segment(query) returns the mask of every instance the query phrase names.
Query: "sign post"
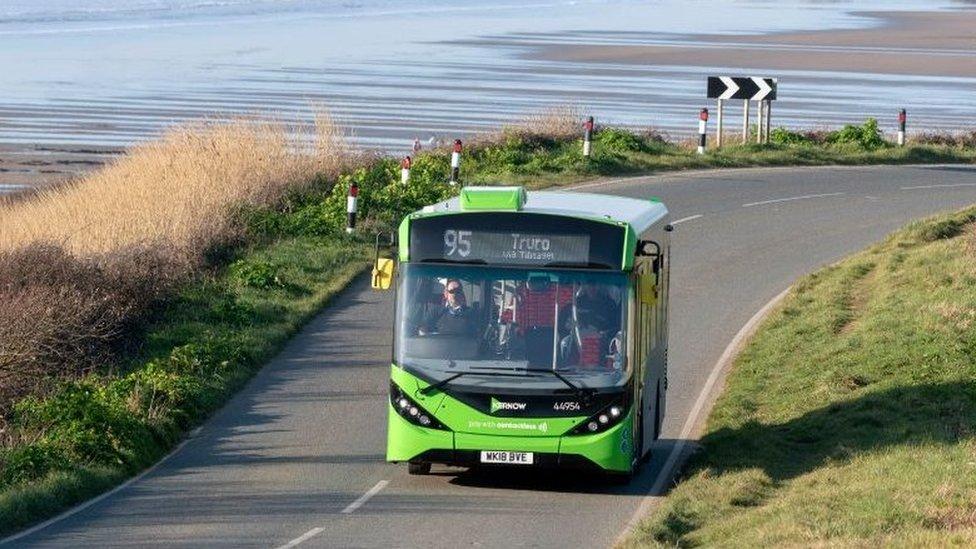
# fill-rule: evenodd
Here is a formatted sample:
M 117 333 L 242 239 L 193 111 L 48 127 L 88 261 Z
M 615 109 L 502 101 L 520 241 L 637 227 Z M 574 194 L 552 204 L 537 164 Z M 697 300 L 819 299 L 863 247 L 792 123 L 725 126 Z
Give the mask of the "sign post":
M 747 98 L 744 102 L 743 116 L 742 135 L 742 143 L 744 144 L 748 143 L 748 142 L 750 103 Z
M 700 110 L 699 125 L 699 141 L 697 151 L 698 155 L 705 154 L 707 129 L 708 113 L 708 109 L 706 108 Z
M 897 142 L 898 146 L 905 146 L 906 123 L 907 119 L 907 114 L 905 109 L 900 109 L 898 116 L 898 125 Z
M 723 113 L 724 99 L 717 99 L 717 118 L 716 141 L 716 147 L 719 148 L 722 146 L 723 135 Z
M 771 111 L 772 101 L 766 101 L 765 138 L 765 143 L 769 143 L 770 136 L 771 130 Z
M 457 186 L 459 179 L 459 167 L 462 148 L 462 141 L 459 139 L 455 139 L 453 147 L 453 151 L 451 157 L 451 176 L 449 184 L 452 186 Z
M 584 123 L 583 157 L 589 158 L 591 153 L 591 148 L 592 134 L 594 127 L 594 118 L 590 115 Z
M 748 142 L 749 134 L 749 117 L 750 101 L 757 101 L 757 143 L 764 143 L 768 141 L 770 123 L 771 102 L 777 98 L 777 79 L 765 77 L 747 77 L 717 76 L 707 78 L 707 98 L 716 99 L 718 103 L 717 138 L 716 143 L 721 147 L 724 116 L 723 108 L 725 99 L 742 99 L 744 108 L 743 116 L 742 143 Z

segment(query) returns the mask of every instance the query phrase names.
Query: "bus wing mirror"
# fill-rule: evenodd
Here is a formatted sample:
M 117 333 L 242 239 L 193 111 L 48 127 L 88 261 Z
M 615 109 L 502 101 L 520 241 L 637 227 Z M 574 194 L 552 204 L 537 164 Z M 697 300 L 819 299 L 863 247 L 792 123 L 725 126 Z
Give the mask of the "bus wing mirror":
M 378 290 L 387 290 L 391 287 L 395 269 L 395 260 L 390 258 L 377 258 L 373 266 L 371 282 L 372 288 Z
M 650 240 L 640 240 L 637 244 L 637 251 L 636 255 L 641 256 L 652 257 L 652 270 L 655 275 L 660 272 L 662 258 L 661 247 L 658 243 Z

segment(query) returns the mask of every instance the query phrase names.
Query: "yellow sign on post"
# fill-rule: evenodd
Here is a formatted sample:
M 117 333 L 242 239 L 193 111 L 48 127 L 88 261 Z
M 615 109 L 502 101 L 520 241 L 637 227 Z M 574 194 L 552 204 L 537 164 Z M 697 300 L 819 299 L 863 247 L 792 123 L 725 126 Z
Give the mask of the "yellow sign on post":
M 380 290 L 387 290 L 391 287 L 395 270 L 395 260 L 388 258 L 377 258 L 372 271 L 372 275 L 371 284 L 373 289 Z
M 649 273 L 645 273 L 640 276 L 640 302 L 649 306 L 654 306 L 657 301 L 657 292 L 656 275 Z

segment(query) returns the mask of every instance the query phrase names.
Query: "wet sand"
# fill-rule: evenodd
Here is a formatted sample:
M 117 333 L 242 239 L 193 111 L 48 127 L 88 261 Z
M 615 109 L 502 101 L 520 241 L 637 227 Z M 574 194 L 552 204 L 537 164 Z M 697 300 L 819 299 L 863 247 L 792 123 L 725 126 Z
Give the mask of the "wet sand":
M 124 152 L 123 148 L 59 145 L 30 146 L 9 144 L 0 144 L 0 195 L 17 192 L 25 188 L 46 186 L 60 183 L 102 166 L 113 158 Z
M 675 40 L 671 43 L 641 45 L 565 44 L 541 45 L 526 56 L 532 59 L 566 62 L 723 67 L 733 69 L 830 71 L 931 76 L 976 77 L 976 11 L 955 11 L 951 12 L 910 12 L 894 13 L 864 12 L 857 15 L 878 19 L 878 27 L 865 29 L 783 33 L 744 36 L 726 35 L 701 35 L 693 37 L 693 41 Z

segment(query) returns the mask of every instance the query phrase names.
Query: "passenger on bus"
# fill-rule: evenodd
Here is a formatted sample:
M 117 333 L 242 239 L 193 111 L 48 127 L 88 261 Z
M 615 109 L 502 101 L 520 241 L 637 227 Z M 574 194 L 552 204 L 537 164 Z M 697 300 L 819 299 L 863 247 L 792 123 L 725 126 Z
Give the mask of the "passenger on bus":
M 585 317 L 586 323 L 601 331 L 605 336 L 615 334 L 620 328 L 620 310 L 618 301 L 611 297 L 606 288 L 602 285 L 590 284 L 583 284 L 577 292 L 576 297 L 577 317 Z
M 576 292 L 575 309 L 572 315 L 560 320 L 560 333 L 565 335 L 560 342 L 560 364 L 585 368 L 616 367 L 620 354 L 620 343 L 618 339 L 620 330 L 620 316 L 619 304 L 601 285 L 585 284 Z

